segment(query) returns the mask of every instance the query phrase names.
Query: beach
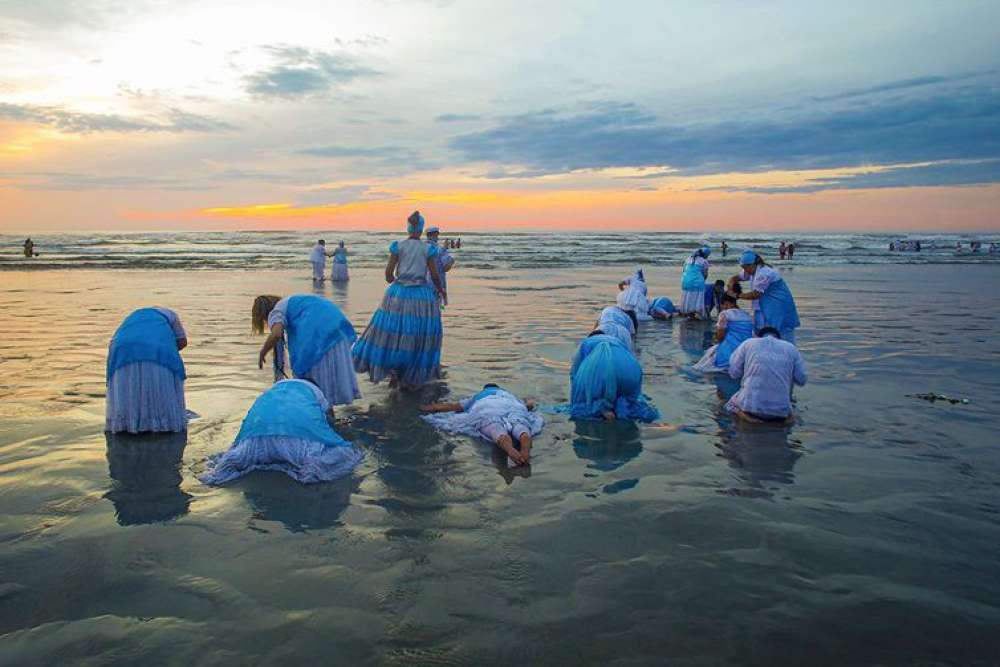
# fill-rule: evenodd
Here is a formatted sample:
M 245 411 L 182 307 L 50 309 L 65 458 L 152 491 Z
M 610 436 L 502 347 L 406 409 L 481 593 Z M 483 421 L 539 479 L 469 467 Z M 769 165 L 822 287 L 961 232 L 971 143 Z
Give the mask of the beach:
M 796 422 L 788 427 L 738 425 L 722 410 L 719 395 L 733 386 L 690 369 L 710 343 L 709 325 L 676 321 L 643 323 L 637 342 L 647 393 L 663 415 L 655 424 L 578 422 L 548 413 L 529 468 L 509 468 L 487 444 L 434 430 L 418 418 L 419 402 L 466 397 L 491 380 L 549 406 L 567 401 L 569 359 L 636 261 L 573 262 L 572 248 L 559 248 L 560 263 L 490 259 L 468 235 L 449 279 L 450 299 L 444 314 L 446 379 L 409 395 L 360 379 L 363 399 L 337 411 L 339 433 L 364 448 L 366 459 L 350 478 L 306 487 L 278 474 L 256 473 L 219 489 L 198 482 L 208 456 L 228 448 L 248 408 L 272 378 L 256 364 L 261 338 L 250 335 L 250 303 L 257 294 L 320 293 L 337 303 L 361 332 L 382 296 L 384 246 L 352 263 L 350 283 L 313 288 L 301 243 L 296 258 L 276 269 L 264 245 L 236 267 L 130 269 L 78 266 L 32 270 L 5 265 L 0 302 L 5 318 L 0 360 L 0 664 L 146 662 L 203 665 L 316 659 L 341 664 L 842 664 L 987 663 L 1000 654 L 1000 560 L 1000 457 L 996 449 L 1000 382 L 1000 301 L 989 294 L 1000 278 L 1000 263 L 907 257 L 848 263 L 805 247 L 779 269 L 795 295 L 803 324 L 797 335 L 810 383 L 796 391 Z M 197 415 L 186 436 L 112 437 L 104 435 L 104 366 L 109 338 L 126 313 L 149 304 L 176 309 L 188 330 L 186 403 Z M 679 297 L 680 260 L 654 252 L 644 263 L 651 296 Z M 968 403 L 931 402 L 910 396 L 930 392 L 968 399 Z M 734 248 L 710 279 L 730 277 L 739 245 Z

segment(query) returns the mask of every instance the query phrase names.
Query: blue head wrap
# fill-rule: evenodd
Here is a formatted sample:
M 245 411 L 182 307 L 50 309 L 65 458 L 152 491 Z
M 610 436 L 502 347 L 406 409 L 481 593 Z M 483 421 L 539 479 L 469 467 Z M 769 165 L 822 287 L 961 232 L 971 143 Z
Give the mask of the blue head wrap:
M 757 259 L 757 255 L 754 251 L 750 249 L 745 249 L 742 253 L 739 260 L 740 265 L 751 265 L 755 264 Z
M 417 233 L 422 233 L 425 223 L 425 219 L 419 211 L 415 211 L 408 219 L 408 233 L 412 234 Z
M 711 253 L 711 249 L 707 244 L 703 246 L 702 245 L 701 252 L 704 257 L 708 257 Z

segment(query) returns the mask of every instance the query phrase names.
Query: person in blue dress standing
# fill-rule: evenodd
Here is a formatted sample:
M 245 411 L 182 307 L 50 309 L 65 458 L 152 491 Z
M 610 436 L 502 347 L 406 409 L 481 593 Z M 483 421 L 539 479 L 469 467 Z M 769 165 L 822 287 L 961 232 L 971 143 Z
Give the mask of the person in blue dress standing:
M 694 319 L 707 319 L 705 286 L 710 267 L 708 259 L 711 252 L 710 248 L 706 245 L 693 252 L 685 261 L 682 274 L 682 296 L 679 310 L 683 314 Z
M 255 470 L 274 470 L 282 472 L 303 484 L 331 481 L 350 474 L 363 458 L 362 451 L 341 437 L 331 426 L 333 411 L 319 387 L 306 380 L 290 379 L 279 381 L 258 397 L 248 412 L 232 445 L 228 450 L 209 458 L 207 470 L 199 477 L 204 483 L 214 485 L 224 484 Z
M 289 377 L 285 361 L 285 347 L 286 343 L 293 377 L 310 380 L 318 386 L 331 405 L 345 405 L 361 397 L 350 353 L 351 347 L 357 337 L 353 326 L 336 305 L 327 299 L 316 295 L 302 294 L 283 298 L 272 295 L 261 295 L 255 299 L 251 313 L 252 330 L 257 334 L 263 334 L 265 330 L 270 332 L 259 352 L 259 367 L 263 368 L 267 354 L 273 350 L 272 366 L 275 382 Z
M 349 280 L 348 264 L 347 259 L 347 253 L 344 241 L 340 241 L 333 254 L 333 260 L 331 272 L 331 281 L 338 282 L 345 282 Z
M 751 249 L 747 249 L 740 255 L 741 274 L 730 278 L 730 285 L 734 285 L 738 280 L 750 281 L 750 290 L 742 292 L 737 298 L 753 301 L 755 334 L 767 327 L 772 327 L 778 330 L 783 341 L 795 344 L 795 331 L 800 325 L 797 309 L 792 293 L 779 273 L 765 263 L 762 257 Z
M 447 298 L 435 259 L 439 248 L 420 241 L 425 222 L 418 210 L 408 218 L 408 238 L 390 244 L 390 255 L 385 271 L 386 282 L 390 283 L 380 306 L 373 315 L 366 329 L 352 349 L 355 371 L 367 374 L 374 384 L 389 377 L 391 387 L 414 388 L 440 377 L 440 359 L 443 334 L 439 298 L 443 301 Z
M 178 432 L 187 430 L 187 417 L 183 385 L 186 378 L 186 371 L 179 352 L 187 346 L 187 335 L 176 312 L 165 308 L 142 308 L 131 313 L 117 329 L 110 343 L 106 368 L 106 431 L 111 433 Z
M 575 419 L 604 419 L 608 421 L 619 419 L 629 419 L 650 422 L 658 418 L 659 414 L 642 393 L 643 371 L 638 361 L 626 345 L 616 337 L 595 331 L 581 342 L 574 357 L 571 368 L 571 395 L 570 416 Z

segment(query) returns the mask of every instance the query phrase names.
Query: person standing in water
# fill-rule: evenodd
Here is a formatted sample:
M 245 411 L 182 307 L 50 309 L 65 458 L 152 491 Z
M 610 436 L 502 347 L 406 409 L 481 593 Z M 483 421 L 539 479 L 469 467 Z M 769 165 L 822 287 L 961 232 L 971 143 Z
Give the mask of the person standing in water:
M 24 256 L 30 258 L 35 256 L 36 254 L 34 251 L 34 243 L 30 237 L 25 240 L 23 244 L 24 251 Z
M 353 326 L 336 305 L 322 297 L 310 294 L 303 294 L 283 298 L 273 295 L 261 295 L 254 300 L 251 313 L 252 331 L 256 334 L 270 333 L 259 351 L 259 368 L 263 368 L 267 353 L 273 350 L 273 370 L 275 382 L 288 377 L 285 367 L 285 342 L 294 377 L 308 380 L 318 386 L 331 405 L 348 404 L 361 397 L 349 350 L 357 337 Z
M 112 433 L 180 432 L 187 430 L 187 417 L 184 394 L 185 368 L 179 352 L 188 345 L 187 335 L 176 312 L 165 308 L 142 308 L 131 313 L 116 330 L 109 347 L 106 370 L 106 418 L 105 431 Z
M 793 257 L 795 250 L 795 244 L 793 243 L 789 243 L 787 247 L 788 260 L 790 261 L 794 258 Z
M 781 260 L 784 260 L 786 258 L 787 248 L 786 242 L 782 241 L 779 246 L 778 251 L 779 249 L 779 255 Z
M 795 340 L 794 329 L 800 326 L 797 309 L 792 293 L 779 273 L 771 267 L 753 250 L 747 249 L 741 255 L 739 261 L 743 272 L 730 278 L 730 292 L 734 291 L 735 284 L 741 280 L 750 281 L 750 291 L 739 293 L 738 299 L 753 301 L 755 331 L 759 332 L 766 327 L 773 327 L 778 331 L 784 341 L 794 344 Z
M 313 271 L 313 281 L 319 281 L 324 280 L 326 258 L 332 254 L 327 251 L 325 245 L 325 240 L 320 239 L 310 252 L 310 261 Z
M 373 315 L 366 329 L 352 349 L 355 371 L 368 374 L 371 381 L 377 383 L 388 376 L 391 387 L 415 388 L 440 376 L 440 359 L 443 334 L 439 297 L 447 297 L 434 260 L 439 248 L 421 241 L 425 220 L 417 210 L 407 220 L 408 238 L 393 242 L 389 248 L 390 255 L 385 270 L 385 279 L 389 285 L 380 306 Z M 429 272 L 433 286 L 426 281 Z
M 708 257 L 711 251 L 708 246 L 703 246 L 694 252 L 686 259 L 682 275 L 682 296 L 680 308 L 681 313 L 695 319 L 707 319 L 705 297 L 705 284 L 709 271 Z
M 347 257 L 347 253 L 344 242 L 341 240 L 338 245 L 333 254 L 333 260 L 331 272 L 331 281 L 338 282 L 345 282 L 349 280 Z
M 435 247 L 438 251 L 435 256 L 434 260 L 438 268 L 438 275 L 441 281 L 441 286 L 445 295 L 447 295 L 447 274 L 454 266 L 455 260 L 447 250 L 439 245 L 439 227 L 433 226 L 426 230 L 427 243 Z M 439 297 L 442 306 L 448 305 L 446 296 L 442 297 L 439 293 Z M 428 271 L 427 278 L 428 284 L 432 284 L 432 278 Z
M 724 258 L 727 254 L 728 246 L 725 240 L 723 240 L 721 244 L 722 257 L 723 256 Z
M 748 339 L 739 345 L 730 357 L 728 371 L 731 378 L 741 380 L 741 387 L 726 404 L 726 409 L 739 417 L 752 422 L 785 422 L 792 414 L 791 397 L 793 384 L 803 386 L 807 380 L 805 365 L 800 353 L 794 345 L 782 340 L 779 331 L 772 327 L 765 327 L 759 333 L 760 337 Z

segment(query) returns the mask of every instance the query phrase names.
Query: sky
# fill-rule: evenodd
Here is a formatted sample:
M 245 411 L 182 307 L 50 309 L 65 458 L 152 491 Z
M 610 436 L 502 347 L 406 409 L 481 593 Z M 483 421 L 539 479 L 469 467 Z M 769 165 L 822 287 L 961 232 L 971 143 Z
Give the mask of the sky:
M 396 229 L 415 208 L 444 230 L 561 229 L 700 231 L 991 231 L 1000 229 L 1000 2 L 895 0 L 877 2 L 607 1 L 285 0 L 279 3 L 248 0 L 0 0 L 0 232 L 113 230 Z

